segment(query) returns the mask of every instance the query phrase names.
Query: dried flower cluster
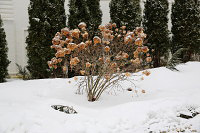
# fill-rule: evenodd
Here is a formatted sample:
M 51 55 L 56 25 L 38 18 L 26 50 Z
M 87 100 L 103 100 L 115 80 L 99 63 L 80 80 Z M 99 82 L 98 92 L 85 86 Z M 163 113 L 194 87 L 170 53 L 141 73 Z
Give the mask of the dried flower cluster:
M 85 75 L 84 81 L 80 83 L 80 87 L 85 89 L 87 92 L 89 101 L 93 101 L 98 100 L 102 93 L 108 88 L 118 83 L 118 81 L 126 80 L 128 77 L 132 77 L 130 72 L 136 72 L 146 67 L 152 60 L 150 56 L 148 47 L 143 45 L 146 35 L 143 31 L 143 28 L 139 27 L 132 31 L 127 31 L 125 26 L 117 28 L 115 23 L 111 24 L 111 23 L 104 25 L 106 26 L 99 25 L 99 35 L 92 37 L 90 36 L 85 23 L 81 22 L 78 26 L 80 28 L 71 30 L 67 28 L 62 29 L 61 32 L 56 33 L 55 37 L 51 40 L 53 45 L 50 47 L 56 50 L 55 57 L 51 59 L 48 63 L 49 67 L 52 68 L 57 69 L 59 63 L 63 66 L 63 72 L 65 73 L 73 69 L 77 72 L 78 75 Z M 147 76 L 151 73 L 147 71 L 144 71 L 143 74 Z M 88 38 L 94 38 L 91 40 Z

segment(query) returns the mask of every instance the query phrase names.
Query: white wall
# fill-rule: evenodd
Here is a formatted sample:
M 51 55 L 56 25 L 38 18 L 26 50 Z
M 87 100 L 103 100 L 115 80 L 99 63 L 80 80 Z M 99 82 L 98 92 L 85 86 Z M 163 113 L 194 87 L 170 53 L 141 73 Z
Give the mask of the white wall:
M 28 28 L 28 6 L 30 1 L 28 0 L 0 0 L 0 13 L 2 16 L 4 27 L 6 33 L 6 37 L 8 44 L 9 51 L 8 52 L 8 57 L 11 62 L 8 68 L 9 72 L 9 74 L 16 74 L 17 70 L 16 63 L 22 66 L 26 66 L 27 65 L 26 48 L 25 50 L 26 45 L 25 41 L 28 34 L 27 30 Z M 103 13 L 103 17 L 102 24 L 104 24 L 110 21 L 109 10 L 109 1 L 111 0 L 102 0 L 100 4 L 101 4 L 101 8 Z M 68 14 L 68 0 L 66 0 L 65 7 L 66 5 L 66 14 Z
M 5 20 L 3 21 L 4 25 L 5 26 L 3 26 L 6 33 L 6 38 L 8 45 L 9 50 L 8 51 L 8 58 L 11 62 L 8 68 L 10 74 L 12 74 L 16 73 L 16 67 L 15 65 L 17 56 L 16 58 L 16 53 L 17 55 L 16 51 L 15 38 L 16 31 L 15 33 L 15 24 L 13 20 Z
M 15 15 L 14 14 L 15 26 L 15 33 L 16 33 L 15 37 L 16 53 L 16 63 L 20 64 L 21 66 L 25 66 L 27 61 L 26 54 L 26 48 L 25 50 L 26 44 L 25 42 L 26 38 L 26 32 L 28 28 L 28 10 L 29 0 L 13 0 L 14 7 L 14 11 Z
M 103 0 L 105 1 L 101 1 L 100 4 L 103 15 L 102 18 L 102 23 L 103 25 L 109 22 L 110 22 L 110 15 L 109 11 L 110 13 L 109 4 L 110 0 Z
M 4 25 L 3 26 L 5 30 L 6 34 L 6 38 L 8 45 L 9 48 L 8 55 L 9 60 L 12 61 L 8 68 L 9 69 L 9 73 L 15 73 L 16 71 L 15 67 L 14 67 L 16 60 L 16 53 L 15 49 L 16 51 L 15 38 L 15 30 L 14 13 L 14 8 L 13 1 L 11 0 L 0 0 L 0 13 L 3 20 Z

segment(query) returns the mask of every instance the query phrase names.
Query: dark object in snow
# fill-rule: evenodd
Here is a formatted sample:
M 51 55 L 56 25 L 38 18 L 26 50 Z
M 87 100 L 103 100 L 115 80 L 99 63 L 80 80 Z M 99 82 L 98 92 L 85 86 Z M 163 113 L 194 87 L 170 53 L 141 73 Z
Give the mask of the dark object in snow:
M 58 110 L 65 113 L 70 114 L 77 114 L 77 113 L 73 108 L 73 107 L 66 106 L 60 105 L 52 105 L 51 107 L 56 110 Z
M 188 111 L 190 112 L 180 113 L 179 117 L 186 119 L 190 119 L 193 118 L 199 114 L 200 114 L 200 112 L 195 109 L 196 108 L 191 107 L 187 109 L 189 110 Z
M 194 112 L 196 113 L 191 113 L 191 115 L 180 114 L 180 116 L 179 117 L 187 119 L 195 118 L 194 117 L 200 114 L 199 112 Z
M 190 119 L 194 117 L 191 117 L 193 116 L 182 114 L 181 113 L 179 117 L 186 119 Z
M 127 91 L 132 91 L 133 89 L 132 88 L 128 88 Z

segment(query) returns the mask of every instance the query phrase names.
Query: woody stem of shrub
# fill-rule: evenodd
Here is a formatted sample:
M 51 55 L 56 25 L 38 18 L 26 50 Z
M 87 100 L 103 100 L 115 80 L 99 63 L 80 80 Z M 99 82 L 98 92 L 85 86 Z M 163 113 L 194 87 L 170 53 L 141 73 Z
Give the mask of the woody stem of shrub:
M 69 69 L 68 66 L 68 62 L 66 58 L 65 57 L 64 66 L 66 66 L 66 71 L 63 71 L 64 77 L 67 78 L 68 78 L 68 73 Z
M 98 100 L 104 91 L 108 88 L 113 84 L 114 84 L 119 81 L 124 79 L 124 76 L 123 75 L 119 76 L 120 75 L 117 75 L 113 76 L 110 80 L 106 80 L 104 84 L 103 84 L 99 90 L 99 91 L 96 96 L 96 100 Z M 112 79 L 117 78 L 115 77 L 119 77 L 117 79 L 112 81 Z M 110 81 L 111 81 L 111 82 L 110 83 Z M 108 84 L 107 85 L 107 83 L 108 83 Z
M 103 92 L 113 84 L 114 84 L 120 80 L 126 79 L 125 78 L 125 76 L 121 74 L 122 75 L 117 74 L 115 75 L 114 75 L 108 80 L 104 79 L 102 75 L 99 75 L 96 79 L 94 84 L 93 80 L 92 82 L 93 78 L 91 75 L 87 76 L 88 80 L 87 78 L 87 88 L 86 86 L 87 90 L 86 88 L 88 95 L 88 101 L 95 101 L 99 99 Z M 113 80 L 114 78 L 118 77 L 117 79 Z

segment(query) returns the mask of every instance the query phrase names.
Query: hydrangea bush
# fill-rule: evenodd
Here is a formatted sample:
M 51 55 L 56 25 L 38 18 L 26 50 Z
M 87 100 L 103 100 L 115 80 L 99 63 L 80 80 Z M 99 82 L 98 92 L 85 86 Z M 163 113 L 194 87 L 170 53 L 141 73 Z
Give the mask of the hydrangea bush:
M 79 92 L 87 92 L 88 101 L 95 101 L 99 99 L 103 92 L 107 89 L 111 87 L 118 87 L 120 82 L 126 80 L 133 82 L 129 77 L 132 77 L 130 72 L 137 72 L 146 68 L 150 64 L 152 60 L 150 56 L 148 47 L 144 45 L 144 39 L 146 38 L 146 34 L 143 32 L 143 28 L 139 27 L 131 31 L 126 29 L 126 25 L 118 28 L 115 23 L 109 23 L 104 26 L 100 25 L 99 28 L 98 36 L 94 36 L 92 40 L 89 39 L 90 37 L 89 31 L 87 31 L 87 27 L 85 23 L 81 22 L 78 26 L 80 28 L 71 30 L 67 28 L 63 28 L 60 32 L 56 33 L 55 37 L 53 39 L 51 48 L 55 49 L 56 51 L 55 57 L 51 59 L 48 63 L 49 67 L 53 69 L 57 69 L 57 67 L 62 67 L 63 73 L 66 74 L 70 71 L 75 70 L 78 74 L 83 76 L 78 83 L 79 83 Z M 147 76 L 151 73 L 148 71 L 143 71 L 143 75 Z M 77 80 L 77 77 L 74 79 Z

